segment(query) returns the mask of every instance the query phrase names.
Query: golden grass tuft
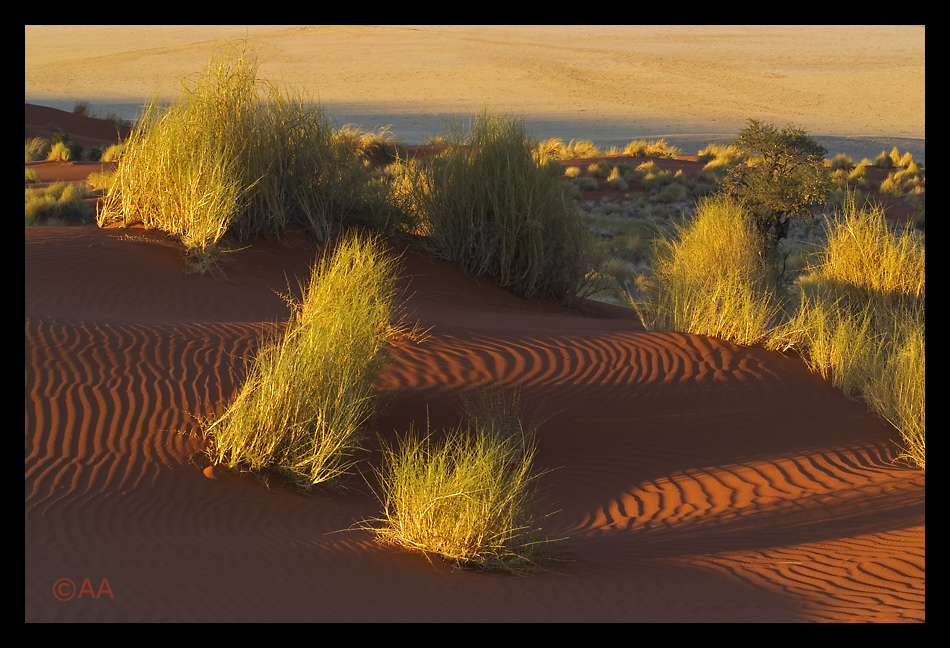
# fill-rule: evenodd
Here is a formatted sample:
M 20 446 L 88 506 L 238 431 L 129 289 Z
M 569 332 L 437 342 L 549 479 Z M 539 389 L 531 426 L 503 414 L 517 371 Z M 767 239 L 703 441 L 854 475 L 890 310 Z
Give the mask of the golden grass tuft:
M 909 228 L 896 233 L 888 224 L 882 208 L 861 209 L 850 198 L 830 225 L 827 244 L 801 281 L 800 305 L 787 323 L 778 329 L 766 346 L 775 349 L 797 348 L 812 369 L 828 379 L 849 396 L 862 397 L 872 411 L 889 421 L 900 433 L 903 443 L 902 456 L 923 469 L 925 465 L 925 252 L 921 239 Z
M 430 430 L 422 436 L 411 430 L 395 447 L 383 446 L 384 464 L 377 474 L 384 517 L 370 522 L 378 540 L 430 555 L 436 555 L 458 566 L 522 573 L 538 568 L 549 555 L 550 539 L 543 539 L 535 525 L 534 510 L 537 504 L 536 479 L 532 466 L 536 451 L 533 426 L 524 426 L 517 410 L 517 400 L 508 401 L 499 394 L 483 393 L 466 404 L 467 424 L 447 431 L 439 441 Z
M 361 428 L 375 412 L 375 381 L 387 359 L 387 346 L 394 338 L 409 331 L 396 321 L 399 305 L 396 300 L 395 270 L 397 261 L 377 238 L 350 235 L 341 240 L 315 265 L 300 302 L 287 297 L 293 311 L 282 337 L 264 343 L 249 367 L 247 378 L 224 413 L 205 427 L 211 461 L 231 469 L 276 474 L 301 487 L 336 482 L 353 467 L 360 447 Z
M 777 321 L 781 306 L 772 271 L 761 258 L 762 241 L 750 219 L 746 217 L 739 203 L 720 195 L 714 195 L 699 202 L 695 218 L 686 225 L 678 226 L 672 239 L 660 239 L 655 253 L 654 274 L 646 299 L 640 301 L 630 300 L 649 329 L 676 330 L 716 337 L 740 344 L 751 345 L 764 341 Z

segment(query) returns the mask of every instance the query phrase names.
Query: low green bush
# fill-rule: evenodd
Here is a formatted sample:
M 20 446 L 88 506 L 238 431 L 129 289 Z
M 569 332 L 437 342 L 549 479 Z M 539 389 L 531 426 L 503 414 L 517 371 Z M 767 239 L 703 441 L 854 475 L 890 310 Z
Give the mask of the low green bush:
M 595 178 L 588 177 L 580 177 L 573 180 L 573 185 L 582 191 L 596 191 L 599 189 L 599 185 Z

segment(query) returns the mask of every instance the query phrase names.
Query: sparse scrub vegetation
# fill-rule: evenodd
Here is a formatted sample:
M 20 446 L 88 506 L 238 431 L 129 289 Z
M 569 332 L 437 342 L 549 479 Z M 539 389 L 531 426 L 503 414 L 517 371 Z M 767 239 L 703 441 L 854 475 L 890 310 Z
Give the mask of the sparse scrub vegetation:
M 777 351 L 797 350 L 812 369 L 832 382 L 847 395 L 863 398 L 870 409 L 892 423 L 903 439 L 903 456 L 924 469 L 924 251 L 922 239 L 911 227 L 896 232 L 886 221 L 883 210 L 845 192 L 841 209 L 828 227 L 827 243 L 813 247 L 800 259 L 785 259 L 786 266 L 804 273 L 788 292 L 784 289 L 779 268 L 762 253 L 764 242 L 741 204 L 721 194 L 700 201 L 695 217 L 688 224 L 675 226 L 673 236 L 657 240 L 651 269 L 625 286 L 628 303 L 636 309 L 647 328 L 677 330 L 714 336 L 741 344 L 758 344 Z

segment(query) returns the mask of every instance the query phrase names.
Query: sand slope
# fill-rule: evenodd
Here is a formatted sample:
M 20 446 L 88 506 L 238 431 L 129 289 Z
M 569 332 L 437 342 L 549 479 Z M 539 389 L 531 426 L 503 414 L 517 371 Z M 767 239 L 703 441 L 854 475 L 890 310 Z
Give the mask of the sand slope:
M 805 369 L 799 360 L 698 336 L 645 332 L 627 312 L 593 304 L 583 313 L 522 302 L 486 282 L 466 278 L 447 264 L 410 255 L 404 258 L 410 316 L 431 329 L 427 342 L 400 344 L 380 383 L 389 404 L 372 429 L 390 439 L 429 415 L 434 424 L 454 424 L 459 393 L 481 384 L 520 385 L 525 403 L 552 415 L 540 432 L 539 468 L 555 469 L 541 479 L 553 513 L 543 527 L 564 537 L 564 564 L 527 578 L 459 571 L 374 542 L 367 531 L 341 531 L 379 511 L 373 499 L 358 489 L 342 495 L 305 496 L 240 475 L 203 471 L 196 415 L 208 415 L 231 394 L 263 331 L 278 328 L 288 315 L 278 293 L 307 273 L 314 251 L 262 242 L 235 254 L 225 280 L 182 275 L 182 254 L 159 236 L 138 230 L 33 227 L 25 230 L 25 619 L 31 621 L 870 621 L 924 620 L 924 475 L 895 462 L 894 431 Z M 54 584 L 64 578 L 98 588 L 106 578 L 113 594 L 57 600 Z

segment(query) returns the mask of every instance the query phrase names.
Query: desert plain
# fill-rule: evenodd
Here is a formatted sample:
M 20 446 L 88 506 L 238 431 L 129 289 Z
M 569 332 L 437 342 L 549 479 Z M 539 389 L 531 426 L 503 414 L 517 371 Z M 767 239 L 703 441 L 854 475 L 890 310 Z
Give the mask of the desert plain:
M 367 430 L 369 439 L 393 439 L 414 424 L 456 425 L 460 395 L 487 384 L 520 391 L 523 403 L 549 414 L 538 434 L 538 465 L 547 506 L 544 531 L 560 538 L 561 562 L 526 577 L 461 569 L 380 543 L 355 523 L 379 515 L 379 503 L 359 486 L 342 493 L 306 493 L 207 466 L 198 423 L 231 397 L 264 332 L 279 329 L 290 314 L 279 293 L 308 274 L 316 252 L 305 240 L 257 241 L 230 256 L 224 277 L 184 275 L 181 249 L 158 232 L 83 226 L 25 228 L 25 620 L 29 622 L 892 622 L 925 620 L 925 473 L 901 461 L 896 430 L 807 368 L 800 358 L 690 334 L 646 331 L 631 310 L 590 301 L 575 309 L 518 299 L 485 278 L 471 278 L 449 264 L 397 248 L 409 317 L 430 332 L 423 341 L 398 345 L 378 384 L 386 405 Z M 439 133 L 441 119 L 489 107 L 522 115 L 537 137 L 585 138 L 604 146 L 663 136 L 689 153 L 718 137 L 729 139 L 748 117 L 803 126 L 834 153 L 870 158 L 895 146 L 924 159 L 923 26 L 709 27 L 241 26 L 26 26 L 26 135 L 48 126 L 43 106 L 68 110 L 81 99 L 97 110 L 135 110 L 155 93 L 173 96 L 179 77 L 203 66 L 215 41 L 246 37 L 262 49 L 262 74 L 305 88 L 329 105 L 337 121 L 391 127 L 410 144 Z M 105 143 L 113 136 L 106 123 L 62 112 L 55 123 L 77 141 Z M 43 180 L 82 180 L 84 164 L 36 164 Z

